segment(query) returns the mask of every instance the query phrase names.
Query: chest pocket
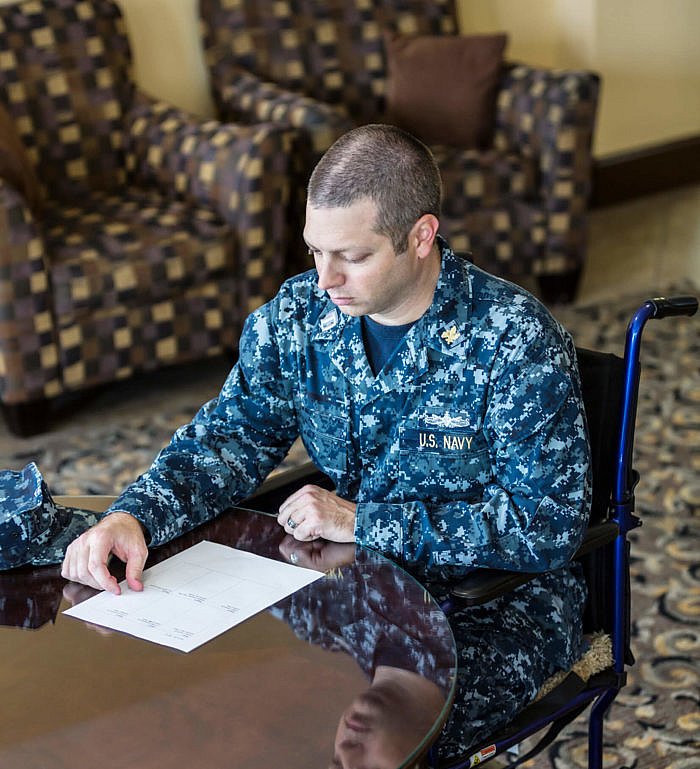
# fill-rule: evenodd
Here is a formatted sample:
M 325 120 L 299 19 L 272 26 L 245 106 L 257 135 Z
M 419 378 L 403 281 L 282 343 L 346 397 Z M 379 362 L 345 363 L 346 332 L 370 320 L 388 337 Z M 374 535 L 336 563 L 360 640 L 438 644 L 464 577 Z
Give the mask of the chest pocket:
M 332 478 L 336 483 L 346 474 L 349 427 L 347 411 L 344 404 L 308 392 L 302 397 L 300 419 L 301 437 L 309 455 L 316 466 Z
M 476 493 L 488 482 L 492 474 L 489 450 L 482 432 L 460 428 L 426 426 L 417 422 L 409 421 L 399 427 L 399 476 L 408 493 L 422 495 L 435 499 L 453 498 L 456 493 L 465 500 Z

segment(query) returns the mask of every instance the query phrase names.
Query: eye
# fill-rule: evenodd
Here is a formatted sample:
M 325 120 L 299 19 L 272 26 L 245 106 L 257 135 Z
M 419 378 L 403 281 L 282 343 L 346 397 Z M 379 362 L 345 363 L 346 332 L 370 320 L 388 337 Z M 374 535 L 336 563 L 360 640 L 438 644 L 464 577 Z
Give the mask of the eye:
M 358 255 L 348 256 L 347 255 L 343 257 L 343 261 L 352 264 L 358 264 L 363 262 L 367 260 L 370 255 L 369 253 L 363 253 Z

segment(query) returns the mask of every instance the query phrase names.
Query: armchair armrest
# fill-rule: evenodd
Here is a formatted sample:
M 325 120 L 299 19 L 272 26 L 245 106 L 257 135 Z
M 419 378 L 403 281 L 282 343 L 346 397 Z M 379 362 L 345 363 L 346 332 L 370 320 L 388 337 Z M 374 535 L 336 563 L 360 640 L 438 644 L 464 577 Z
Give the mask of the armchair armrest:
M 539 169 L 539 189 L 548 217 L 545 262 L 535 266 L 538 273 L 560 272 L 580 266 L 584 246 L 585 218 L 591 185 L 591 148 L 599 88 L 599 78 L 595 73 L 586 71 L 560 71 L 539 69 L 519 64 L 507 67 L 502 76 L 498 98 L 494 144 L 500 151 L 516 153 L 534 159 Z
M 536 577 L 535 573 L 513 572 L 491 569 L 475 570 L 451 588 L 451 594 L 458 600 L 461 605 L 472 606 L 483 604 L 501 595 L 511 591 Z M 613 541 L 618 532 L 617 525 L 612 522 L 606 522 L 589 527 L 586 532 L 582 543 L 571 560 L 577 560 L 588 553 Z
M 62 387 L 58 364 L 57 334 L 53 319 L 50 284 L 42 235 L 25 198 L 9 183 L 0 178 L 0 315 L 3 321 L 0 325 L 0 398 L 4 404 L 10 405 L 49 398 L 60 394 Z
M 204 122 L 166 103 L 140 96 L 129 115 L 128 167 L 132 180 L 139 185 L 155 185 L 164 193 L 213 211 L 231 226 L 236 245 L 236 254 L 243 286 L 256 281 L 261 284 L 260 291 L 255 290 L 242 311 L 250 311 L 272 296 L 286 270 L 285 257 L 288 247 L 287 212 L 290 194 L 289 156 L 294 133 L 291 129 L 267 123 L 252 125 L 235 125 L 212 120 Z
M 342 105 L 331 105 L 289 90 L 272 82 L 263 80 L 222 56 L 217 60 L 212 69 L 212 78 L 218 109 L 225 118 L 245 123 L 267 121 L 285 124 L 301 130 L 311 143 L 312 165 L 338 137 L 355 126 Z
M 156 100 L 141 94 L 128 116 L 129 138 L 128 169 L 133 180 L 140 184 L 157 186 L 162 192 L 214 210 L 226 221 L 235 227 L 244 224 L 244 201 L 250 207 L 252 202 L 239 200 L 245 186 L 246 175 L 257 179 L 265 171 L 274 171 L 279 183 L 284 179 L 285 159 L 292 133 L 272 124 L 240 125 L 213 120 L 203 121 L 165 102 Z

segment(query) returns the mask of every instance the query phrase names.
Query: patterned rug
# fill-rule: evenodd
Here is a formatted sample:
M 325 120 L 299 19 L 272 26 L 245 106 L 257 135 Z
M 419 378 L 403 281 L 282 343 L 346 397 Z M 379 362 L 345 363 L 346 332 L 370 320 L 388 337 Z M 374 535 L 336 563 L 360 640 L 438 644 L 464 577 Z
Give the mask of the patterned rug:
M 645 332 L 642 350 L 643 369 L 637 425 L 635 464 L 643 477 L 637 491 L 637 510 L 645 525 L 633 533 L 633 649 L 638 663 L 630 670 L 629 683 L 611 709 L 606 729 L 606 766 L 634 769 L 700 769 L 700 467 L 700 317 L 650 321 Z M 162 373 L 101 391 L 90 403 L 66 408 L 48 434 L 23 441 L 0 433 L 0 466 L 15 468 L 35 459 L 55 494 L 114 494 L 146 468 L 176 427 L 188 420 L 200 405 L 217 392 L 229 368 L 224 361 L 216 360 Z M 556 313 L 581 346 L 622 354 L 627 320 L 644 297 L 630 297 L 616 302 L 558 309 Z M 524 765 L 538 769 L 577 769 L 587 766 L 585 721 L 582 717 L 572 724 L 546 753 Z M 297 445 L 287 461 L 293 464 L 306 456 Z M 686 286 L 679 293 L 695 293 Z

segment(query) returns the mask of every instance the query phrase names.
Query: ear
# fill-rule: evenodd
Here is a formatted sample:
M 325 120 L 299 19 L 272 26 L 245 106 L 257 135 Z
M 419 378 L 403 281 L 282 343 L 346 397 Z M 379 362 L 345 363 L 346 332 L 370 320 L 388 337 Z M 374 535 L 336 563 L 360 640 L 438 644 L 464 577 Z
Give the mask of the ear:
M 416 222 L 412 228 L 409 237 L 409 243 L 415 250 L 416 255 L 420 258 L 426 258 L 432 251 L 433 246 L 439 227 L 439 220 L 433 214 L 423 214 Z

